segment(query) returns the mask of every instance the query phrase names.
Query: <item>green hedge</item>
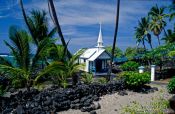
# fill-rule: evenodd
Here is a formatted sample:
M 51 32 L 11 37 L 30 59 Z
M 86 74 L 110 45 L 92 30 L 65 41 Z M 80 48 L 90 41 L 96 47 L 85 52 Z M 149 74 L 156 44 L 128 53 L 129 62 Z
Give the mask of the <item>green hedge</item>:
M 122 72 L 120 75 L 121 78 L 122 76 L 125 80 L 126 85 L 127 87 L 132 89 L 139 88 L 146 84 L 150 82 L 151 78 L 149 73 L 148 72 L 142 73 L 141 73 L 130 71 L 126 72 Z
M 131 61 L 127 61 L 129 62 L 125 62 L 125 63 L 121 65 L 121 69 L 124 71 L 134 71 L 138 70 L 139 64 L 137 62 Z

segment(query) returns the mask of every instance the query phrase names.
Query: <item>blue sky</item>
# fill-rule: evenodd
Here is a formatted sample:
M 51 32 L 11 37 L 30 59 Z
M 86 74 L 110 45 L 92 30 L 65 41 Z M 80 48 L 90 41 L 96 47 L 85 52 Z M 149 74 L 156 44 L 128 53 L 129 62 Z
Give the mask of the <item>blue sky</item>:
M 55 5 L 57 12 L 60 24 L 66 41 L 70 39 L 69 48 L 72 52 L 74 52 L 81 48 L 88 47 L 92 47 L 96 45 L 99 29 L 99 22 L 102 22 L 102 26 L 103 40 L 105 46 L 112 45 L 114 30 L 116 10 L 116 0 L 55 0 Z M 156 4 L 159 6 L 168 6 L 171 2 L 171 0 L 121 0 L 118 37 L 117 42 L 117 46 L 123 50 L 130 46 L 134 46 L 136 45 L 134 37 L 134 27 L 136 27 L 140 18 L 146 16 L 151 7 Z M 1 48 L 0 49 L 0 53 L 9 52 L 3 41 L 5 40 L 9 41 L 8 34 L 8 30 L 11 25 L 16 25 L 26 29 L 26 26 L 24 22 L 18 2 L 18 0 L 0 0 L 0 44 Z M 25 8 L 28 13 L 33 9 L 43 9 L 48 11 L 47 0 L 23 0 Z M 157 41 L 156 37 L 152 35 L 153 42 L 153 46 L 156 47 L 157 45 Z M 173 28 L 173 22 L 170 22 L 165 29 Z M 49 19 L 50 27 L 54 27 L 52 21 Z

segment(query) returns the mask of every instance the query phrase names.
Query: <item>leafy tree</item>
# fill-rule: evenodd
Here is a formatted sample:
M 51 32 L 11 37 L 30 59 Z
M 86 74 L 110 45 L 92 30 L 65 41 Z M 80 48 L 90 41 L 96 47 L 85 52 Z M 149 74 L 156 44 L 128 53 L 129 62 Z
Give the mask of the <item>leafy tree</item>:
M 123 53 L 121 49 L 117 47 L 116 46 L 114 53 L 114 57 L 122 57 L 123 55 Z M 112 46 L 107 46 L 106 49 L 110 54 L 112 51 Z
M 127 49 L 126 47 L 125 53 L 124 53 L 127 58 L 132 59 L 138 55 L 138 54 L 142 54 L 145 53 L 145 49 L 143 48 L 132 47 L 128 47 Z
M 144 58 L 152 59 L 153 64 L 155 64 L 159 66 L 160 68 L 160 73 L 162 72 L 163 66 L 168 61 L 171 59 L 173 59 L 169 57 L 170 53 L 171 52 L 175 50 L 175 45 L 174 43 L 170 43 L 162 46 L 160 46 L 158 47 L 146 53 L 145 52 Z

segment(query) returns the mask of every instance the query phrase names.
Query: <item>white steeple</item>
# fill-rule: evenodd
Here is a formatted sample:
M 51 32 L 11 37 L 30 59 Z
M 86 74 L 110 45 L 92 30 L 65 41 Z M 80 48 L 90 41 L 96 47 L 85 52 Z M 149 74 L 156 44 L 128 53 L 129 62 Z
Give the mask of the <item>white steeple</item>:
M 99 34 L 97 42 L 97 46 L 96 47 L 100 48 L 104 47 L 103 44 L 102 33 L 101 28 L 101 24 L 100 22 L 100 27 Z

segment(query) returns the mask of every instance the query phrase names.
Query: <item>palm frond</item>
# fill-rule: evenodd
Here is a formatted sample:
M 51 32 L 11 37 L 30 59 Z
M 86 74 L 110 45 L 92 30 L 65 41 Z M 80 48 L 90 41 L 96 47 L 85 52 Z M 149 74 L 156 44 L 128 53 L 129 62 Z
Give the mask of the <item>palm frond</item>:
M 26 31 L 18 29 L 17 28 L 12 26 L 11 28 L 10 26 L 9 34 L 10 40 L 12 44 L 10 45 L 9 43 L 5 42 L 5 43 L 11 50 L 16 60 L 19 65 L 19 67 L 23 69 L 28 70 L 30 62 L 30 50 L 29 41 L 30 43 L 29 38 L 30 40 L 28 33 Z
M 45 54 L 47 54 L 47 50 L 48 50 L 52 43 L 52 40 L 51 39 L 46 37 L 47 38 L 45 38 L 41 41 L 40 41 L 36 52 L 32 60 L 32 69 L 31 70 L 35 68 L 33 67 L 36 67 L 39 61 L 41 61 L 44 57 L 45 59 Z
M 47 74 L 51 73 L 55 74 L 53 73 L 57 73 L 64 70 L 64 68 L 65 68 L 63 63 L 59 62 L 54 62 L 50 64 L 41 71 L 37 76 L 34 81 L 36 82 L 43 76 Z
M 3 57 L 0 56 L 0 64 L 10 66 L 12 67 L 12 64 L 7 60 Z
M 2 72 L 8 74 L 9 78 L 13 79 L 15 77 L 22 77 L 26 79 L 27 77 L 28 79 L 27 75 L 27 72 L 26 71 L 19 68 L 15 68 L 10 66 L 4 65 L 0 65 L 0 72 Z

